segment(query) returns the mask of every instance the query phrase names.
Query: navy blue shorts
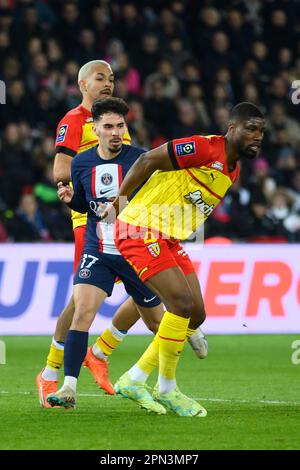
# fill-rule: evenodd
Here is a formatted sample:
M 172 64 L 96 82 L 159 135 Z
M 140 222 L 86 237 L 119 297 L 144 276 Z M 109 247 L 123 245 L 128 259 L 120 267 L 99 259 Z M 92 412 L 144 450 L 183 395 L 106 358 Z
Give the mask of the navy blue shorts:
M 73 284 L 87 284 L 95 286 L 101 289 L 111 296 L 116 279 L 120 279 L 123 283 L 126 291 L 133 299 L 137 305 L 148 308 L 156 306 L 161 303 L 160 299 L 149 289 L 146 286 L 138 277 L 131 266 L 127 263 L 123 257 L 119 255 L 115 255 L 105 254 L 90 250 L 91 251 L 84 250 L 74 278 Z

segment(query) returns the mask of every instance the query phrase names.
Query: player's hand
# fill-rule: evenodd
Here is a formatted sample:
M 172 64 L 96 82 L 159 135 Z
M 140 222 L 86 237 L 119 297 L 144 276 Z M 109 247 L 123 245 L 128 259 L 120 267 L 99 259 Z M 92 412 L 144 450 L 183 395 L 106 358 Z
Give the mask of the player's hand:
M 98 202 L 99 210 L 97 214 L 101 220 L 103 220 L 108 223 L 114 223 L 118 214 L 118 213 L 114 204 L 114 203 L 117 199 L 111 203 L 105 205 Z
M 116 197 L 112 202 L 111 204 L 107 205 L 101 215 L 101 220 L 106 219 L 112 220 L 115 221 L 119 214 L 126 206 L 128 202 L 126 196 L 119 196 L 121 197 Z
M 68 185 L 64 185 L 63 182 L 59 182 L 57 185 L 58 188 L 57 193 L 60 200 L 68 204 L 69 203 L 70 203 L 74 195 L 74 192 L 72 188 Z

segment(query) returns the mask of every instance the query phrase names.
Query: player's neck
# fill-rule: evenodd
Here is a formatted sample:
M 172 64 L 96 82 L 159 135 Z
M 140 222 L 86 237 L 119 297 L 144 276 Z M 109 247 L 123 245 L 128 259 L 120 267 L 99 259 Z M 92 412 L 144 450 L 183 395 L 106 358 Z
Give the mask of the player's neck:
M 235 170 L 237 162 L 239 159 L 239 153 L 228 139 L 226 135 L 225 136 L 225 147 L 226 159 L 229 172 L 231 172 Z
M 97 147 L 97 154 L 101 159 L 106 160 L 111 160 L 117 157 L 121 152 L 122 151 L 122 147 L 121 147 L 119 152 L 118 153 L 112 152 L 108 149 L 103 147 L 99 141 L 99 143 Z
M 85 97 L 85 99 L 84 97 L 81 103 L 82 108 L 83 107 L 90 112 L 91 112 L 92 105 L 93 103 L 89 98 Z

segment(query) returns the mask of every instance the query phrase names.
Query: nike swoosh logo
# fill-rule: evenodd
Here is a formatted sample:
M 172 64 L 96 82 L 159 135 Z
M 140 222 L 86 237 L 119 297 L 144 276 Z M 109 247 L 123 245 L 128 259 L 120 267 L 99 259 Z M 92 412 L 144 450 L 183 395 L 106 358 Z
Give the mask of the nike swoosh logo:
M 113 188 L 110 188 L 106 190 L 100 190 L 100 194 L 105 194 L 111 191 Z
M 153 297 L 149 299 L 144 298 L 144 302 L 147 303 L 148 303 L 156 298 L 156 296 Z

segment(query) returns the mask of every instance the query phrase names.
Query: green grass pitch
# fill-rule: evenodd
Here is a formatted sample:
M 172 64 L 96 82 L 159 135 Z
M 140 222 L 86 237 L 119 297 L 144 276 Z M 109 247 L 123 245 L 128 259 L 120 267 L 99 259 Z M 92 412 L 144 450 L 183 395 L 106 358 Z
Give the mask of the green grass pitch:
M 243 335 L 239 336 L 209 336 L 210 351 L 207 359 L 199 361 L 187 344 L 179 364 L 178 373 L 178 383 L 183 392 L 198 399 L 208 410 L 207 418 L 181 418 L 171 414 L 164 416 L 151 415 L 131 401 L 117 396 L 106 396 L 96 386 L 89 371 L 85 368 L 81 372 L 78 390 L 78 404 L 76 410 L 40 409 L 37 398 L 34 380 L 45 360 L 50 342 L 50 337 L 2 337 L 6 344 L 6 365 L 0 365 L 0 449 L 86 449 L 109 450 L 124 449 L 163 450 L 240 449 L 300 449 L 300 365 L 293 365 L 291 361 L 292 349 L 291 344 L 297 337 L 293 335 Z M 110 374 L 113 382 L 134 363 L 149 342 L 151 337 L 129 336 L 112 357 L 110 363 Z

